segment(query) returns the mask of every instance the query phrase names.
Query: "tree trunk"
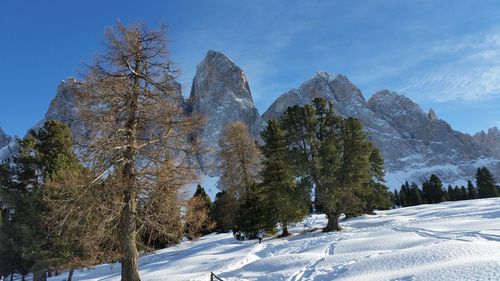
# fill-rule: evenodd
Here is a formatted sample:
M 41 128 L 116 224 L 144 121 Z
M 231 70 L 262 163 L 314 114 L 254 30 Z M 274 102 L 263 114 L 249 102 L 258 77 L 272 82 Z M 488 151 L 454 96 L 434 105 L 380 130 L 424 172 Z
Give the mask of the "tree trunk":
M 68 274 L 68 276 L 67 281 L 72 281 L 73 273 L 74 272 L 74 268 L 71 268 Z
M 10 276 L 10 281 L 13 281 L 14 272 L 12 272 Z
M 45 281 L 47 280 L 47 276 L 45 271 L 36 271 L 34 272 L 33 273 L 33 281 Z
M 124 195 L 124 203 L 125 205 L 122 211 L 121 218 L 121 234 L 120 232 L 122 258 L 121 265 L 122 265 L 121 274 L 121 281 L 141 281 L 138 272 L 138 255 L 136 241 L 136 203 L 131 193 L 131 191 L 127 190 Z
M 133 85 L 133 89 L 130 97 L 129 114 L 126 126 L 125 126 L 128 131 L 128 147 L 125 152 L 124 157 L 126 160 L 123 170 L 124 189 L 123 194 L 123 200 L 124 206 L 121 214 L 120 229 L 121 252 L 122 258 L 121 263 L 122 267 L 121 272 L 121 281 L 140 281 L 138 270 L 138 255 L 136 241 L 136 221 L 137 207 L 135 187 L 135 168 L 134 170 L 137 142 L 137 133 L 138 119 L 137 119 L 139 92 L 140 91 L 139 78 L 135 74 Z M 137 56 L 135 67 L 135 73 L 139 72 L 140 61 Z
M 287 224 L 283 224 L 283 227 L 281 237 L 286 237 L 290 235 L 290 233 L 289 233 Z
M 340 225 L 339 224 L 339 218 L 340 214 L 334 213 L 335 214 L 327 215 L 328 219 L 327 225 L 323 230 L 323 232 L 340 231 L 341 229 Z

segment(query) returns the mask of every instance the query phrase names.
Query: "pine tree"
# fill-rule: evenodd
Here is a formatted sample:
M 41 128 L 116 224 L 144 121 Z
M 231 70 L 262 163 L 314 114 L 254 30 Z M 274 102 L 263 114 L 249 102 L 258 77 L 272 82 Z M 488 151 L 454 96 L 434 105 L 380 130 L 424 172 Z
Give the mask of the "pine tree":
M 409 206 L 409 204 L 405 193 L 402 189 L 399 191 L 399 195 L 401 206 L 401 207 L 405 207 Z
M 459 189 L 459 199 L 457 200 L 466 200 L 467 198 L 467 191 L 465 187 L 463 186 L 462 185 Z
M 422 204 L 421 191 L 416 183 L 412 182 L 411 185 L 410 189 L 412 194 L 412 204 L 413 206 L 420 205 Z
M 478 197 L 477 191 L 473 184 L 472 184 L 471 180 L 468 180 L 467 185 L 467 199 L 477 199 Z
M 444 193 L 446 201 L 457 201 L 456 192 L 451 185 L 452 184 L 449 184 L 445 193 Z
M 46 272 L 50 269 L 68 269 L 72 267 L 72 256 L 77 256 L 76 245 L 76 234 L 70 235 L 66 232 L 62 233 L 56 233 L 49 222 L 51 211 L 50 205 L 46 204 L 45 198 L 51 196 L 50 184 L 55 181 L 59 181 L 69 173 L 79 172 L 81 165 L 72 151 L 73 142 L 69 129 L 61 123 L 49 120 L 42 125 L 38 132 L 31 130 L 25 138 L 18 141 L 18 153 L 13 160 L 14 165 L 10 177 L 9 183 L 2 190 L 2 198 L 6 198 L 8 202 L 5 207 L 9 214 L 9 219 L 5 220 L 4 231 L 15 233 L 16 238 L 9 241 L 11 250 L 18 249 L 14 252 L 11 251 L 9 259 L 15 259 L 17 264 L 16 271 L 24 275 L 29 271 L 33 271 L 33 280 L 46 280 Z M 9 176 L 3 173 L 4 178 Z
M 291 165 L 287 162 L 288 150 L 284 133 L 281 129 L 276 121 L 270 120 L 266 128 L 261 133 L 264 144 L 261 148 L 264 157 L 262 175 L 262 186 L 264 199 L 266 203 L 264 204 L 267 215 L 271 219 L 270 226 L 273 226 L 276 222 L 282 225 L 282 237 L 288 236 L 288 226 L 292 223 L 300 221 L 308 212 L 307 193 L 303 192 L 295 182 Z
M 235 198 L 225 191 L 220 191 L 222 192 L 217 193 L 214 203 L 213 215 L 216 225 L 215 227 L 217 232 L 226 232 L 232 229 L 235 225 L 235 221 L 236 209 L 238 208 L 238 204 Z
M 429 180 L 425 182 L 424 181 L 423 189 L 423 193 L 425 201 L 428 204 L 438 203 L 443 201 L 445 199 L 444 197 L 444 193 L 442 183 L 438 176 L 434 174 L 432 174 Z
M 500 194 L 499 194 L 495 184 L 495 180 L 493 176 L 489 170 L 485 167 L 482 167 L 477 169 L 476 178 L 476 183 L 478 191 L 478 198 L 483 198 L 498 197 Z
M 360 196 L 365 202 L 365 207 L 363 211 L 368 214 L 373 214 L 374 209 L 387 209 L 391 207 L 390 194 L 386 185 L 384 177 L 385 176 L 384 161 L 379 151 L 373 144 L 369 143 L 369 145 L 372 151 L 369 158 L 370 164 L 370 179 L 367 185 L 367 190 L 363 190 Z
M 395 189 L 393 193 L 394 193 L 395 202 L 395 206 L 401 206 L 401 200 L 400 202 L 399 192 L 396 190 Z

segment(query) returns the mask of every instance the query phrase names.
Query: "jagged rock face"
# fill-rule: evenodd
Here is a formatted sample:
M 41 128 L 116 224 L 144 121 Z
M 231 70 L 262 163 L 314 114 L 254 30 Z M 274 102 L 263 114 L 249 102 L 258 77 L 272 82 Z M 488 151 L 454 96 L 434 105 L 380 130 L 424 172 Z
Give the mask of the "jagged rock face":
M 0 128 L 0 148 L 2 148 L 9 144 L 11 140 L 11 137 L 8 135 Z
M 382 119 L 369 109 L 363 96 L 360 90 L 348 80 L 345 76 L 339 75 L 331 76 L 323 72 L 319 72 L 312 78 L 301 85 L 298 89 L 294 89 L 278 98 L 263 115 L 266 120 L 279 118 L 289 106 L 310 104 L 313 99 L 318 97 L 323 98 L 333 103 L 335 111 L 341 115 L 347 117 L 354 117 L 359 119 L 363 124 L 371 140 L 375 142 L 377 146 L 383 153 L 388 165 L 391 165 L 397 159 L 401 157 L 401 153 L 404 145 L 399 141 L 401 137 L 399 133 L 386 121 Z
M 476 133 L 473 137 L 480 145 L 489 149 L 494 156 L 498 159 L 500 159 L 500 130 L 496 127 L 494 127 L 489 129 L 487 133 L 483 131 Z
M 13 148 L 15 141 L 0 128 L 0 162 L 7 159 L 8 158 L 12 155 Z
M 189 102 L 190 112 L 197 114 L 205 118 L 206 122 L 205 126 L 201 134 L 202 145 L 212 148 L 209 152 L 200 159 L 203 165 L 208 167 L 207 172 L 212 175 L 218 174 L 214 165 L 216 158 L 218 147 L 217 143 L 220 131 L 229 123 L 237 121 L 241 121 L 247 124 L 252 135 L 258 140 L 259 134 L 264 126 L 264 123 L 257 110 L 254 104 L 248 82 L 243 71 L 222 53 L 214 51 L 209 51 L 204 59 L 197 67 L 195 78 L 194 76 Z
M 413 142 L 415 147 L 422 147 L 420 153 L 428 156 L 430 164 L 452 164 L 461 161 L 474 159 L 485 154 L 485 151 L 469 136 L 452 129 L 450 125 L 443 120 L 437 119 L 436 114 L 432 111 L 428 114 L 424 113 L 418 105 L 406 97 L 386 90 L 378 92 L 369 99 L 368 104 L 370 109 L 393 126 L 405 139 Z
M 77 96 L 79 92 L 80 81 L 79 83 L 76 78 L 71 77 L 64 80 L 62 80 L 58 87 L 55 98 L 52 100 L 43 120 L 41 120 L 34 128 L 42 126 L 45 121 L 50 120 L 55 120 L 66 124 L 72 132 L 74 138 L 86 137 L 86 128 L 79 115 L 79 112 L 77 104 Z
M 391 187 L 406 180 L 412 180 L 420 183 L 434 173 L 438 174 L 445 182 L 454 182 L 459 179 L 468 179 L 473 177 L 477 165 L 484 164 L 496 171 L 500 161 L 493 159 L 483 160 L 492 156 L 486 149 L 470 136 L 453 130 L 448 123 L 437 118 L 436 114 L 432 109 L 427 114 L 414 102 L 403 96 L 387 90 L 379 91 L 366 102 L 360 90 L 349 81 L 346 77 L 341 75 L 331 76 L 325 73 L 319 73 L 311 79 L 303 83 L 298 89 L 294 89 L 280 96 L 263 115 L 266 120 L 278 118 L 290 106 L 307 104 L 317 97 L 321 97 L 333 103 L 335 109 L 340 115 L 357 118 L 361 121 L 370 140 L 374 142 L 384 157 Z
M 88 137 L 91 135 L 92 125 L 84 123 L 79 115 L 79 111 L 77 103 L 77 95 L 82 94 L 80 93 L 81 83 L 76 78 L 70 77 L 63 81 L 59 84 L 55 98 L 52 100 L 43 120 L 40 121 L 35 127 L 35 129 L 43 124 L 47 120 L 55 120 L 66 124 L 70 129 L 74 138 L 76 139 Z M 173 76 L 168 76 L 164 79 L 167 80 L 171 86 L 174 93 L 167 98 L 171 98 L 174 102 L 179 103 L 182 107 L 186 108 L 187 106 L 182 95 L 182 89 L 181 84 L 174 80 Z

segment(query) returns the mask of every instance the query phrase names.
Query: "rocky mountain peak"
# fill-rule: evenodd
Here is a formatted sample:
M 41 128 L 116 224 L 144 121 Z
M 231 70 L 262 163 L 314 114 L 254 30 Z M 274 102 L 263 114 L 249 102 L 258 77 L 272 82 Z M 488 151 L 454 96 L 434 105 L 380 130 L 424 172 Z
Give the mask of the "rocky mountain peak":
M 499 131 L 497 127 L 493 127 L 489 129 L 488 129 L 487 133 L 483 131 L 481 131 L 477 133 L 473 136 L 474 140 L 478 142 L 480 145 L 485 147 L 489 149 L 493 155 L 500 159 L 500 129 Z
M 197 89 L 194 87 L 216 88 L 220 87 L 227 88 L 231 84 L 237 86 L 232 88 L 239 90 L 234 92 L 233 93 L 236 98 L 244 99 L 241 101 L 253 103 L 253 101 L 247 79 L 242 69 L 238 66 L 222 52 L 210 50 L 202 62 L 198 64 L 196 74 L 193 83 L 192 91 Z M 214 92 L 210 93 L 207 91 L 196 91 L 195 95 L 191 95 L 192 98 L 197 98 L 202 99 L 207 98 L 207 94 L 214 95 L 218 95 L 222 96 L 228 93 L 218 93 Z
M 197 67 L 196 75 L 193 80 L 189 101 L 190 112 L 200 115 L 205 118 L 206 124 L 201 135 L 201 140 L 203 145 L 214 148 L 211 152 L 201 158 L 202 165 L 209 167 L 206 172 L 213 175 L 217 174 L 216 169 L 212 166 L 215 162 L 218 149 L 217 143 L 220 133 L 225 126 L 229 123 L 237 121 L 242 121 L 248 125 L 250 133 L 257 139 L 259 139 L 260 133 L 265 124 L 258 112 L 255 106 L 247 79 L 242 69 L 231 61 L 227 56 L 220 52 L 214 51 L 208 51 L 207 55 Z
M 56 120 L 66 124 L 71 130 L 75 138 L 84 133 L 84 128 L 79 116 L 79 112 L 77 106 L 77 96 L 80 83 L 75 77 L 70 77 L 61 81 L 57 89 L 56 95 L 51 102 L 43 120 L 38 123 L 35 127 L 39 126 L 46 120 Z
M 436 113 L 432 110 L 434 109 L 430 109 L 428 113 L 428 116 L 429 120 L 436 120 L 438 119 Z
M 297 105 L 304 105 L 309 103 L 315 98 L 323 98 L 333 103 L 336 110 L 342 115 L 351 116 L 351 110 L 342 106 L 335 106 L 335 104 L 349 104 L 358 106 L 359 107 L 365 107 L 366 102 L 360 90 L 353 84 L 349 80 L 346 76 L 339 74 L 332 75 L 326 72 L 318 71 L 313 77 L 302 83 L 298 89 L 293 89 L 279 97 L 262 116 L 266 120 L 279 118 L 284 111 L 290 106 Z
M 386 88 L 375 93 L 368 101 L 368 105 L 371 109 L 375 111 L 379 111 L 379 109 L 388 109 L 392 107 L 396 110 L 403 110 L 408 112 L 419 113 L 423 113 L 419 105 L 414 102 L 410 99 L 393 91 L 387 90 Z
M 0 130 L 0 148 L 1 148 L 9 144 L 11 140 L 11 137 L 5 133 L 2 129 L 1 127 Z

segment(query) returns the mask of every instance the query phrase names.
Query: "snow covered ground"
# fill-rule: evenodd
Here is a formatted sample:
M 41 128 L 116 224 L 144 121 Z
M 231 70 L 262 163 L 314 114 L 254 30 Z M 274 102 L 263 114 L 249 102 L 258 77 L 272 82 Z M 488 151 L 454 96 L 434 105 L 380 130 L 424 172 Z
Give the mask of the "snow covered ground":
M 168 281 L 195 280 L 208 281 L 212 271 L 224 280 L 285 280 L 289 281 L 306 280 L 500 280 L 500 198 L 493 198 L 417 206 L 379 212 L 375 215 L 367 215 L 342 222 L 343 231 L 338 233 L 322 233 L 319 229 L 326 223 L 323 215 L 313 215 L 293 228 L 295 235 L 285 239 L 265 238 L 262 244 L 252 241 L 237 241 L 229 234 L 213 234 L 192 242 L 188 242 L 147 255 L 140 258 L 140 272 L 142 280 L 164 280 Z M 102 265 L 89 270 L 75 272 L 74 280 L 120 280 L 120 264 Z M 48 279 L 50 280 L 64 280 L 64 275 Z

